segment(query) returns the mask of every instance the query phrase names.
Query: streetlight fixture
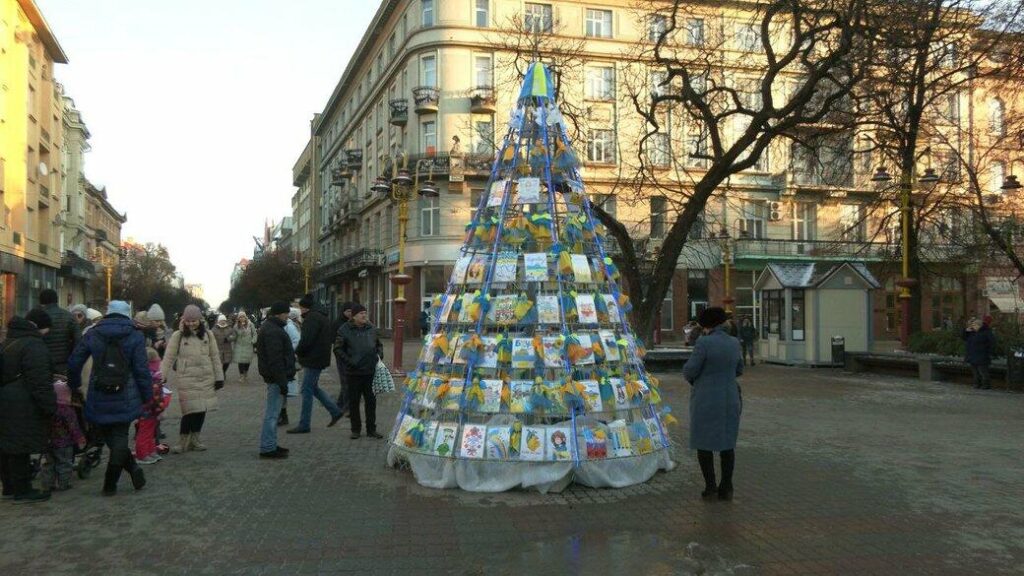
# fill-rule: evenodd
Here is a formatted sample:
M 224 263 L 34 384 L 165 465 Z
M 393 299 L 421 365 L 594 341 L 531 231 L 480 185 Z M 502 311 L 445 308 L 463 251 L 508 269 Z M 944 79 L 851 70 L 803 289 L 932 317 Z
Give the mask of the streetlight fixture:
M 1022 186 L 1019 182 L 1016 176 L 1011 174 L 1007 176 L 1002 185 L 1001 188 L 1002 191 L 1013 191 L 1021 189 Z
M 318 259 L 315 259 L 313 253 L 307 253 L 302 256 L 301 261 L 297 258 L 293 260 L 292 265 L 301 265 L 304 277 L 304 293 L 308 293 L 310 288 L 310 281 L 311 271 L 315 268 L 320 266 L 322 262 Z
M 106 253 L 98 245 L 94 250 L 90 260 L 104 268 L 105 272 L 106 288 L 106 298 L 108 305 L 112 298 L 112 272 L 113 268 L 117 263 L 117 259 L 115 255 Z
M 735 301 L 732 292 L 731 277 L 731 273 L 734 245 L 733 247 L 734 239 L 724 226 L 716 236 L 719 241 L 722 251 L 722 257 L 724 269 L 724 289 L 723 306 L 727 314 L 732 314 Z M 745 239 L 749 237 L 748 233 L 745 229 L 739 228 L 739 239 Z
M 933 168 L 927 168 L 922 176 L 918 180 L 919 183 L 926 184 L 934 184 L 939 182 L 940 178 L 936 172 Z

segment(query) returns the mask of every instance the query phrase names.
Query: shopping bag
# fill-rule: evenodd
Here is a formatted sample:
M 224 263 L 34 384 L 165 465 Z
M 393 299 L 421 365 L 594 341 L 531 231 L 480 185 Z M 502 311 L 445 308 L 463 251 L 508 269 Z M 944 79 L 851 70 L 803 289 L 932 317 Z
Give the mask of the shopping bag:
M 372 389 L 375 394 L 381 394 L 395 391 L 394 381 L 389 370 L 380 358 L 376 366 L 372 385 Z

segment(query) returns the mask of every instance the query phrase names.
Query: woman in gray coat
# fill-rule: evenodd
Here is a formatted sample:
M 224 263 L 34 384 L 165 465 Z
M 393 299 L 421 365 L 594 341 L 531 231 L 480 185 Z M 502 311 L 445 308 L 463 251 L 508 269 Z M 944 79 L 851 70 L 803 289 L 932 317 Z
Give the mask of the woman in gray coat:
M 697 450 L 699 463 L 705 480 L 705 488 L 701 496 L 708 500 L 716 495 L 721 500 L 730 500 L 733 492 L 732 478 L 742 402 L 740 389 L 736 378 L 744 372 L 740 342 L 725 330 L 726 313 L 721 307 L 705 309 L 698 321 L 708 333 L 698 340 L 690 357 L 683 368 L 685 379 L 692 384 L 690 403 L 690 448 Z M 722 472 L 722 482 L 716 486 L 713 452 L 719 452 Z

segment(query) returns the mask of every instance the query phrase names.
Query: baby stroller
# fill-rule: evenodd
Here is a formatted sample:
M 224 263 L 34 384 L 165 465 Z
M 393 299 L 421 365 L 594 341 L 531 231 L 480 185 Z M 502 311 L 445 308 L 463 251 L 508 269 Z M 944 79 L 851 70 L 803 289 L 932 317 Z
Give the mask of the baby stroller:
M 80 449 L 75 446 L 74 455 L 74 470 L 80 479 L 88 478 L 92 470 L 101 464 L 102 454 L 104 444 L 95 427 L 89 425 L 84 416 L 81 397 L 76 394 L 72 403 L 78 423 L 86 438 L 86 447 Z

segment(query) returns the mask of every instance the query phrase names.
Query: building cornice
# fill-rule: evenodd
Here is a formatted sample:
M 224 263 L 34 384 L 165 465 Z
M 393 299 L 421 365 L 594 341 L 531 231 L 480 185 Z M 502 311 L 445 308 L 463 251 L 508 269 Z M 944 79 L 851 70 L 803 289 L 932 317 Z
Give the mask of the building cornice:
M 39 36 L 52 60 L 56 63 L 64 64 L 68 64 L 68 58 L 36 4 L 34 0 L 17 0 L 20 6 L 35 29 L 38 36 Z

